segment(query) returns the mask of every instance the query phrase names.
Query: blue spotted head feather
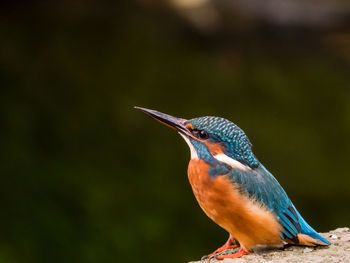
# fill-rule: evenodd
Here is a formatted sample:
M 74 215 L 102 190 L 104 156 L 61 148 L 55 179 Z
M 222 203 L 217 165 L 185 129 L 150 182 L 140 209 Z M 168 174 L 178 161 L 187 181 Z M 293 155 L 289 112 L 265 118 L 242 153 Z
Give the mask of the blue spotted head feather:
M 208 135 L 208 140 L 214 143 L 219 143 L 224 145 L 225 152 L 224 153 L 228 156 L 252 168 L 258 167 L 259 162 L 253 153 L 251 149 L 252 145 L 244 131 L 236 125 L 230 121 L 224 118 L 209 116 L 191 119 L 185 122 L 185 124 L 191 123 L 194 129 L 207 131 Z

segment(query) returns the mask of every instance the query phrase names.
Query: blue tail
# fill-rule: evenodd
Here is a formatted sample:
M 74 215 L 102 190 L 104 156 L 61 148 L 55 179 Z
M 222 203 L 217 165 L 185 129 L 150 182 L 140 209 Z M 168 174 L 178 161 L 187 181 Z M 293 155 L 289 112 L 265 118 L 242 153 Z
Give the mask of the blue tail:
M 328 240 L 323 237 L 317 232 L 305 221 L 297 210 L 295 211 L 297 212 L 302 234 L 305 234 L 326 244 L 329 245 L 331 244 Z

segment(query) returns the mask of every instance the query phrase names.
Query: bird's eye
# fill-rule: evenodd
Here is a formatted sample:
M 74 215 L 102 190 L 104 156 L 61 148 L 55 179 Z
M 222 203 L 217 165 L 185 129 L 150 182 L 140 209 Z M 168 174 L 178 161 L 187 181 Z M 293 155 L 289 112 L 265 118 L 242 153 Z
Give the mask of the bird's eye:
M 194 136 L 203 140 L 204 140 L 208 139 L 209 135 L 208 134 L 205 130 L 201 130 L 193 129 L 191 131 Z
M 205 130 L 201 130 L 200 132 L 199 130 L 199 137 L 204 140 L 207 139 L 208 139 L 209 135 L 208 134 Z

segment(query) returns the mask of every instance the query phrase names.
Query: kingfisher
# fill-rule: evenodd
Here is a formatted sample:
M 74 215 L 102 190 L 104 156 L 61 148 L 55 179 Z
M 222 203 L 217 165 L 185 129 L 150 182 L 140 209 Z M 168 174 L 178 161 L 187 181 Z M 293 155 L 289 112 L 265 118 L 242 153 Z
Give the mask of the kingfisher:
M 286 244 L 308 246 L 329 246 L 330 242 L 313 229 L 303 218 L 297 210 L 282 187 L 275 178 L 259 161 L 252 151 L 252 145 L 246 134 L 236 125 L 227 119 L 210 116 L 194 118 L 189 120 L 178 118 L 154 110 L 138 107 L 134 107 L 160 122 L 176 130 L 183 138 L 189 146 L 191 154 L 191 159 L 188 166 L 188 178 L 195 196 L 200 206 L 207 216 L 217 224 L 228 232 L 229 237 L 225 244 L 203 258 L 215 258 L 219 260 L 227 258 L 238 258 L 248 254 L 257 247 L 282 247 Z M 218 254 L 228 249 L 235 249 L 233 253 L 224 255 Z

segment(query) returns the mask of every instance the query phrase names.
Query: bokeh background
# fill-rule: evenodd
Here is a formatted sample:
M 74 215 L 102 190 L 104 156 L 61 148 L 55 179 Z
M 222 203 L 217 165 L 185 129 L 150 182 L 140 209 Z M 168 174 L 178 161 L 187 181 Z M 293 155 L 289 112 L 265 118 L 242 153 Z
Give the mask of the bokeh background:
M 185 262 L 197 259 L 221 245 L 227 238 L 226 233 L 207 218 L 197 204 L 189 186 L 186 173 L 189 154 L 187 146 L 175 132 L 159 124 L 133 109 L 134 105 L 151 108 L 184 118 L 212 115 L 228 118 L 244 129 L 253 143 L 256 155 L 278 179 L 307 221 L 320 232 L 350 225 L 350 175 L 350 7 L 348 1 L 258 0 L 165 0 L 112 1 L 104 0 L 23 1 L 2 2 L 0 10 L 1 159 L 0 208 L 0 263 L 84 262 Z

